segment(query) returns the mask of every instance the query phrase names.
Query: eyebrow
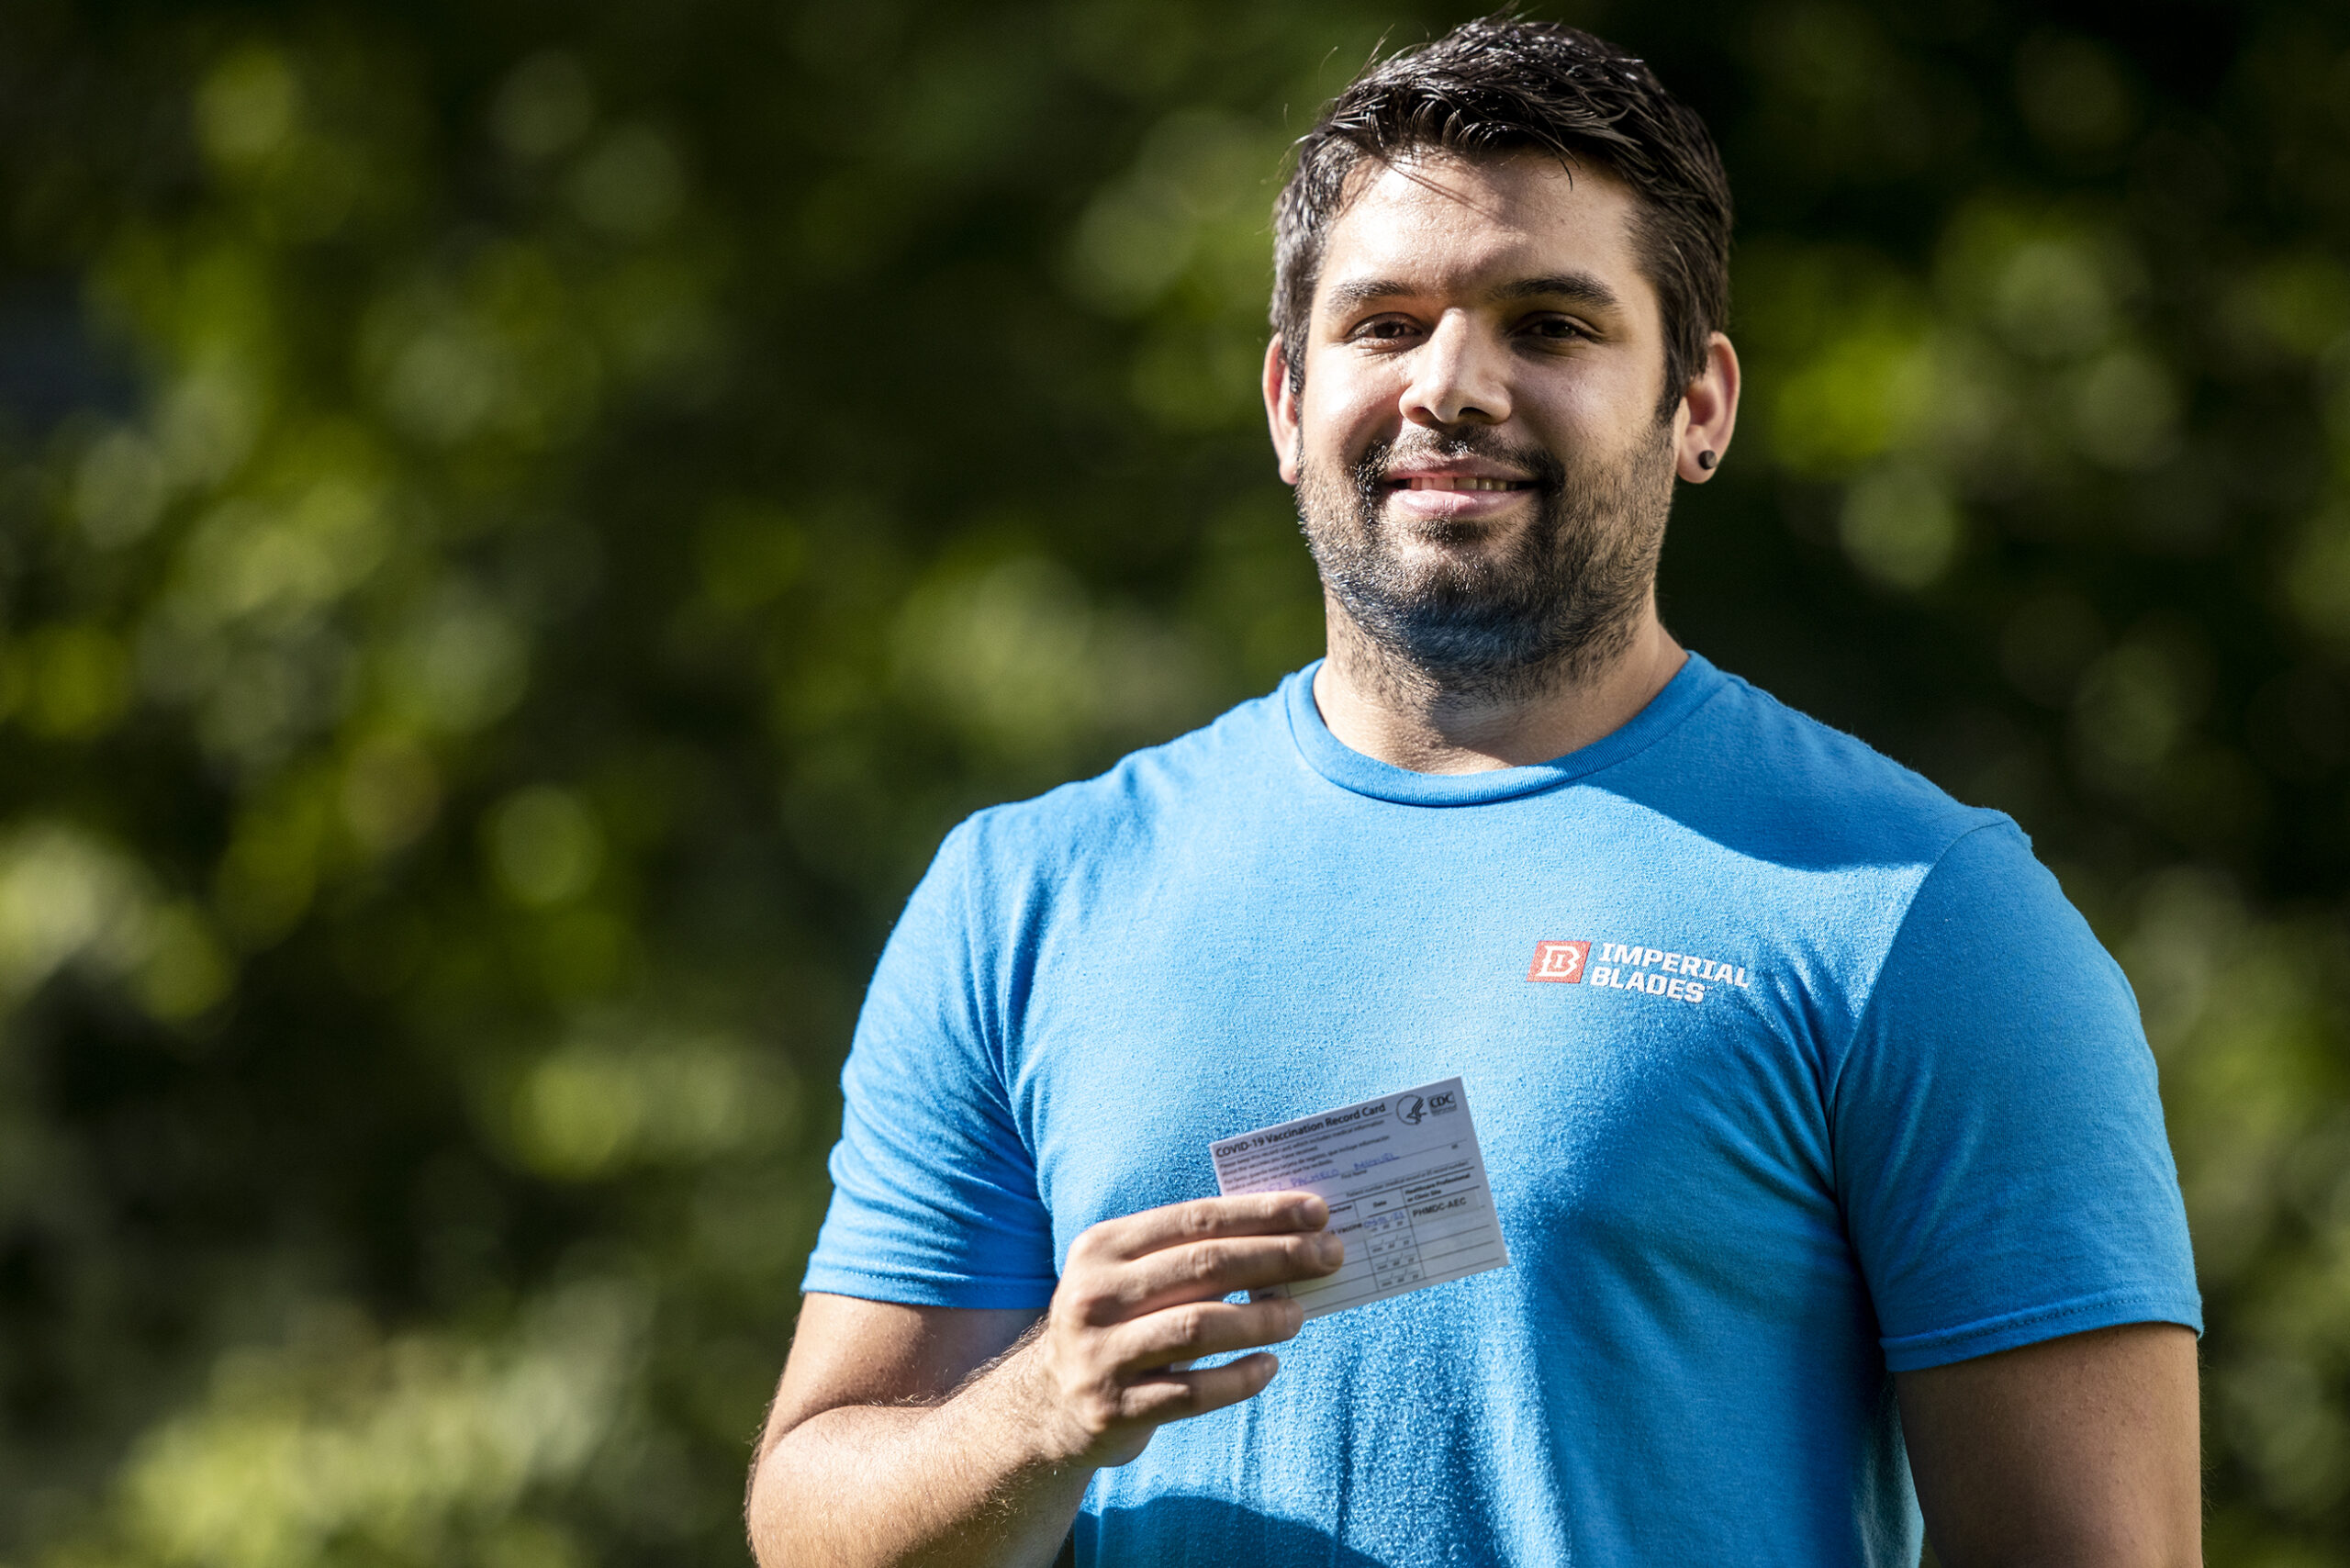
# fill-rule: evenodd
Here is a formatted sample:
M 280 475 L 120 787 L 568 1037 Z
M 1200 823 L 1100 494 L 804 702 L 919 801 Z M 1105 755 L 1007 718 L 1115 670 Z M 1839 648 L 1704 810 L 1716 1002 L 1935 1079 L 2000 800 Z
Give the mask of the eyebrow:
M 1493 297 L 1512 301 L 1540 297 L 1561 298 L 1599 309 L 1617 309 L 1622 306 L 1619 297 L 1595 276 L 1579 272 L 1518 280 L 1495 290 Z
M 1515 302 L 1538 298 L 1560 299 L 1599 310 L 1620 309 L 1621 299 L 1597 278 L 1587 273 L 1577 272 L 1513 280 L 1488 292 L 1487 298 L 1499 302 Z M 1333 286 L 1326 298 L 1326 308 L 1343 313 L 1385 299 L 1414 297 L 1423 290 L 1402 281 L 1372 278 L 1348 281 Z

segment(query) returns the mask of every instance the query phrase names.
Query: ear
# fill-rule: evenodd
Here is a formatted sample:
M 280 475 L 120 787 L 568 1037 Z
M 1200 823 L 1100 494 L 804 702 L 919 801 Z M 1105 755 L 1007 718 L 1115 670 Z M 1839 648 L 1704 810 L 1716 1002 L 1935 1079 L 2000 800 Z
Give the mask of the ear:
M 1680 478 L 1690 483 L 1707 483 L 1728 453 L 1735 426 L 1740 386 L 1739 360 L 1732 343 L 1723 333 L 1715 332 L 1709 337 L 1706 364 L 1689 385 L 1676 417 L 1676 470 Z M 1712 466 L 1702 465 L 1699 459 L 1704 453 L 1712 453 Z
M 1282 338 L 1276 333 L 1269 345 L 1264 362 L 1262 388 L 1270 436 L 1274 446 L 1280 476 L 1284 483 L 1295 486 L 1299 476 L 1296 459 L 1299 427 L 1297 398 L 1292 393 Z

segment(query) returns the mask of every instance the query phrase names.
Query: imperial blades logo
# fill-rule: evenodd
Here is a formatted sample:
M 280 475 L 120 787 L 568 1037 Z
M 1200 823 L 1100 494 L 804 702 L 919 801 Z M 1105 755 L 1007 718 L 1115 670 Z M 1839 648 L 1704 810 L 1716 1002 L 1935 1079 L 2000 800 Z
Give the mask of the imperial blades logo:
M 1596 988 L 1638 991 L 1695 1004 L 1703 1002 L 1708 991 L 1725 986 L 1749 988 L 1747 969 L 1700 956 L 1668 951 L 1642 946 L 1602 942 L 1595 963 L 1590 941 L 1545 940 L 1538 943 L 1528 981 L 1590 984 Z
M 1528 980 L 1578 984 L 1583 980 L 1585 963 L 1591 944 L 1587 941 L 1546 940 L 1538 943 L 1533 964 L 1528 975 Z

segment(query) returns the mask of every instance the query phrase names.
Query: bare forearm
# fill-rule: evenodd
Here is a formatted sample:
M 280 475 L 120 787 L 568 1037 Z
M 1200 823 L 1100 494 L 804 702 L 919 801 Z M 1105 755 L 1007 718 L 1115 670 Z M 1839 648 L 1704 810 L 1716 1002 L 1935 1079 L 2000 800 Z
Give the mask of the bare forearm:
M 2184 1327 L 2145 1322 L 2091 1331 L 1897 1377 L 1904 1428 L 1919 1497 L 1938 1558 L 1951 1568 L 2191 1568 L 2201 1562 L 2198 1374 L 2195 1337 Z
M 749 1502 L 751 1536 L 760 1568 L 1045 1568 L 1058 1553 L 1092 1473 L 1091 1466 L 1056 1457 L 1039 1439 L 1032 1407 L 1019 1397 L 1026 1369 L 1013 1359 L 940 1405 L 922 1406 L 845 1406 L 812 1417 L 785 1433 L 761 1459 Z
M 1058 1551 L 1094 1470 L 1130 1462 L 1161 1425 L 1233 1406 L 1258 1394 L 1277 1372 L 1277 1358 L 1261 1349 L 1296 1335 L 1303 1309 L 1289 1298 L 1234 1302 L 1231 1296 L 1334 1273 L 1344 1262 L 1344 1244 L 1327 1232 L 1327 1206 L 1313 1193 L 1285 1193 L 1198 1200 L 1092 1225 L 1076 1238 L 1046 1314 L 916 1307 L 811 1293 L 755 1469 L 747 1521 L 760 1568 L 1046 1568 Z

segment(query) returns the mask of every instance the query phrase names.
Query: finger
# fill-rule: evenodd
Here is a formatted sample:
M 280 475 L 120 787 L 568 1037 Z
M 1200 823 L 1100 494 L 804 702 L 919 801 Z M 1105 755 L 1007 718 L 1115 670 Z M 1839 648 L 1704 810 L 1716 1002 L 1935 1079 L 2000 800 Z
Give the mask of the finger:
M 1335 1272 L 1344 1264 L 1344 1240 L 1326 1231 L 1307 1231 L 1282 1236 L 1237 1238 L 1186 1244 L 1159 1250 L 1115 1269 L 1090 1304 L 1096 1322 L 1120 1321 L 1184 1301 L 1215 1299 L 1236 1292 L 1321 1278 Z
M 1274 1234 L 1320 1229 L 1328 1222 L 1327 1204 L 1311 1193 L 1289 1192 L 1192 1200 L 1102 1222 L 1082 1233 L 1072 1249 L 1106 1260 L 1129 1260 L 1169 1246 L 1237 1236 Z
M 1106 1331 L 1099 1351 L 1121 1375 L 1160 1372 L 1174 1363 L 1237 1350 L 1250 1350 L 1293 1338 L 1304 1322 L 1304 1307 L 1292 1299 L 1271 1298 L 1259 1303 L 1194 1302 L 1163 1310 Z
M 1155 1425 L 1202 1414 L 1244 1401 L 1263 1390 L 1279 1369 L 1278 1357 L 1261 1351 L 1213 1368 L 1154 1374 L 1130 1384 L 1120 1398 L 1121 1414 L 1128 1420 Z

